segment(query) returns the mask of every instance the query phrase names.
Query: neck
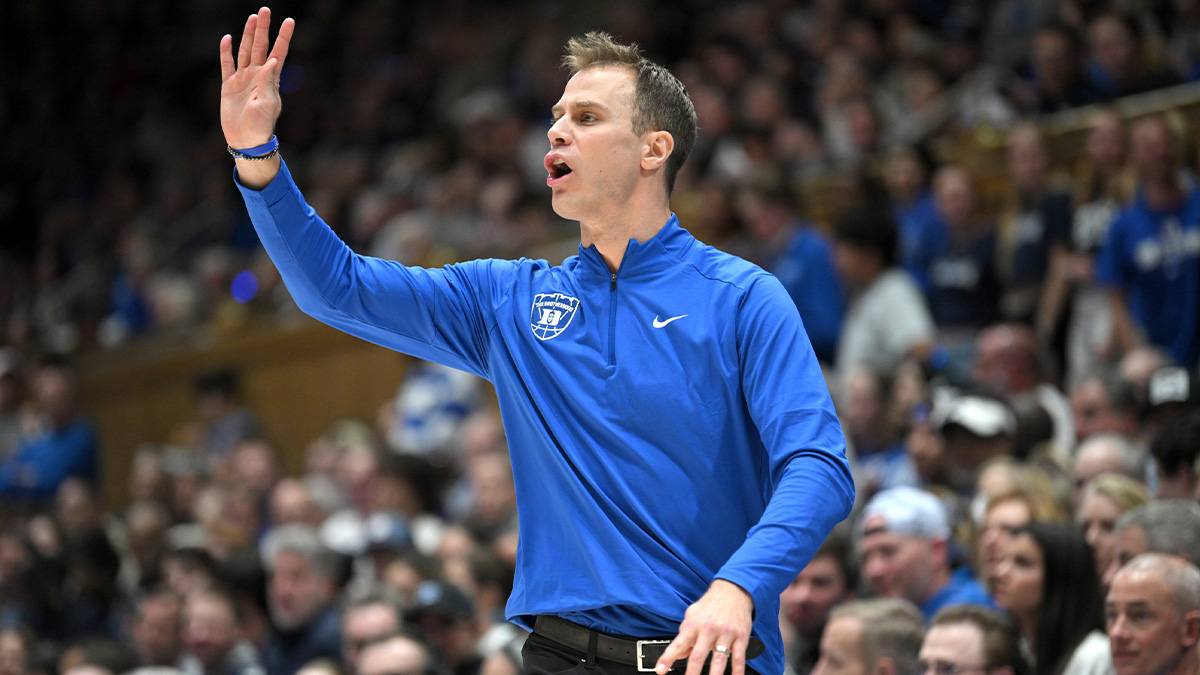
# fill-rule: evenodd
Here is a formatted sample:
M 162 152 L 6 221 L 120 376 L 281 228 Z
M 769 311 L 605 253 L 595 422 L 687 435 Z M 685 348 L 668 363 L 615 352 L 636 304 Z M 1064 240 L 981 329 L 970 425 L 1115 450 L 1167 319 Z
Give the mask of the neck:
M 654 237 L 662 228 L 670 217 L 669 203 L 664 193 L 660 203 L 644 208 L 627 208 L 618 213 L 606 214 L 592 219 L 580 221 L 581 241 L 585 247 L 594 245 L 611 271 L 616 272 L 620 265 L 630 239 L 643 243 Z

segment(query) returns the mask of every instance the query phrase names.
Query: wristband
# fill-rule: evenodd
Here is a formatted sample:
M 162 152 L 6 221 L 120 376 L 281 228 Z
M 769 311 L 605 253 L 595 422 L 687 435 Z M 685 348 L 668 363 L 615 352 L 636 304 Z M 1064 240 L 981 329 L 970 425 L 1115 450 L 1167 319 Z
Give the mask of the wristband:
M 266 144 L 243 150 L 236 150 L 227 145 L 227 149 L 228 153 L 237 159 L 252 161 L 266 160 L 278 154 L 279 142 L 276 136 L 272 135 L 271 139 Z

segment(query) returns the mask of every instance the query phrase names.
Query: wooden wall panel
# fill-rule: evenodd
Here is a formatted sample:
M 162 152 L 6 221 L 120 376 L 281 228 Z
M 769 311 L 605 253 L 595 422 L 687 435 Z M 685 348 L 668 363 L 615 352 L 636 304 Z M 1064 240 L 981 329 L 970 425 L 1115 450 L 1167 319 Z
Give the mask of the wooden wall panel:
M 197 417 L 191 384 L 197 374 L 225 366 L 239 373 L 241 400 L 258 416 L 264 436 L 279 448 L 287 472 L 299 470 L 306 445 L 341 417 L 355 417 L 372 423 L 381 404 L 393 395 L 411 359 L 310 321 L 300 326 L 287 330 L 259 328 L 207 340 L 207 346 L 184 345 L 172 350 L 156 345 L 132 346 L 122 351 L 91 354 L 80 361 L 84 406 L 97 425 L 101 437 L 103 457 L 103 496 L 106 508 L 118 508 L 127 501 L 129 469 L 133 453 L 141 443 L 170 443 L 179 429 Z

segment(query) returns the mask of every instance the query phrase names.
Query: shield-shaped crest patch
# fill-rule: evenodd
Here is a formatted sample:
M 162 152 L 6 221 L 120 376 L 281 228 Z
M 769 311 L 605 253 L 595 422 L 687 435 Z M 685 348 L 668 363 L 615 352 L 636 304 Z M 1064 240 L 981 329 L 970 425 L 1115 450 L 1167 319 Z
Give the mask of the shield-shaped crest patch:
M 532 305 L 531 316 L 531 330 L 537 338 L 544 341 L 555 337 L 562 333 L 570 323 L 574 316 L 579 305 L 579 299 L 556 292 L 537 294 Z

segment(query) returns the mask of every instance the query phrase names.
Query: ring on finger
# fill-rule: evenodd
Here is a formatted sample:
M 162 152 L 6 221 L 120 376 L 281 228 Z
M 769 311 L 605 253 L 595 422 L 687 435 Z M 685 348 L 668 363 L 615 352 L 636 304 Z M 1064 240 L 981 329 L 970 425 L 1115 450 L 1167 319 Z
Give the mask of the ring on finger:
M 724 645 L 716 645 L 713 650 L 718 653 L 724 654 L 728 652 L 728 647 Z

